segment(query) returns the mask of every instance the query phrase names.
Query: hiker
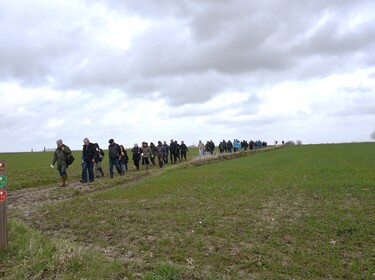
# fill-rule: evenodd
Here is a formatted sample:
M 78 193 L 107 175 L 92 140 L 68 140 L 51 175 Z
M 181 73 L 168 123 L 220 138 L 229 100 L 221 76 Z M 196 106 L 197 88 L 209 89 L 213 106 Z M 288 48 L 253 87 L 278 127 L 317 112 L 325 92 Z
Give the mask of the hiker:
M 132 157 L 134 164 L 136 168 L 136 170 L 139 170 L 139 164 L 141 157 L 142 152 L 143 152 L 141 148 L 140 147 L 139 148 L 137 143 L 135 143 L 134 146 L 131 151 L 132 151 Z
M 250 150 L 254 150 L 255 142 L 252 140 L 250 140 L 249 144 Z
M 204 143 L 200 140 L 199 139 L 198 148 L 199 156 L 203 156 L 205 147 Z
M 146 165 L 146 169 L 150 168 L 149 167 L 149 159 L 151 156 L 151 151 L 150 147 L 149 147 L 147 142 L 143 142 L 142 145 L 143 154 L 142 157 L 142 164 L 145 165 Z
M 166 141 L 165 140 L 163 144 L 164 150 L 164 163 L 167 164 L 168 164 L 168 160 L 169 152 L 170 148 Z
M 155 150 L 156 148 L 154 143 L 152 142 L 151 141 L 150 146 L 151 153 L 150 158 L 152 163 L 155 167 L 155 162 L 156 150 Z
M 223 141 L 219 143 L 219 149 L 220 153 L 227 153 L 228 151 L 228 145 L 226 141 L 225 140 L 224 138 Z
M 127 152 L 123 145 L 120 145 L 120 152 L 119 161 L 121 168 L 121 169 L 122 174 L 123 176 L 128 169 L 128 162 L 129 158 L 128 157 Z
M 104 172 L 101 166 L 103 158 L 104 158 L 104 151 L 99 147 L 98 143 L 96 143 L 94 144 L 95 148 L 94 163 L 94 172 L 97 179 L 99 176 L 99 171 L 101 174 L 103 178 L 104 176 Z
M 51 166 L 52 169 L 57 161 L 57 170 L 59 173 L 62 183 L 63 184 L 59 187 L 63 187 L 67 185 L 67 181 L 68 177 L 66 171 L 68 167 L 67 160 L 68 155 L 72 155 L 70 154 L 72 153 L 70 149 L 67 145 L 63 144 L 63 141 L 59 138 L 56 142 L 57 146 L 56 150 L 55 150 Z
M 233 145 L 231 141 L 232 140 L 228 140 L 227 145 L 228 153 L 232 153 Z
M 262 146 L 263 150 L 265 148 L 267 148 L 267 142 L 265 141 L 262 142 Z
M 219 143 L 219 149 L 220 153 L 223 153 L 224 151 L 224 146 L 223 142 L 225 141 Z
M 214 142 L 211 140 L 210 141 L 210 146 L 211 154 L 213 155 L 214 154 L 215 146 Z
M 172 164 L 175 164 L 176 162 L 177 155 L 176 157 L 177 150 L 177 147 L 173 139 L 171 139 L 170 142 L 170 160 Z
M 165 156 L 165 147 L 160 140 L 159 142 L 158 140 L 158 144 L 155 148 L 155 151 L 158 157 L 158 163 L 160 168 L 162 168 L 164 164 Z
M 248 149 L 249 145 L 247 141 L 245 140 L 244 139 L 241 146 L 244 148 L 245 151 L 249 150 Z
M 179 145 L 176 139 L 175 142 L 175 149 L 174 160 L 176 164 L 178 158 L 179 162 L 181 162 L 180 151 L 181 150 L 180 143 Z
M 94 180 L 94 162 L 95 162 L 94 158 L 96 150 L 96 148 L 94 144 L 90 142 L 88 138 L 84 138 L 83 141 L 84 145 L 83 146 L 82 153 L 82 157 L 83 161 L 81 182 L 86 184 L 87 180 L 87 172 L 89 176 L 89 182 L 93 182 Z
M 181 153 L 181 157 L 182 161 L 184 158 L 186 162 L 187 161 L 186 154 L 187 156 L 188 149 L 186 145 L 185 143 L 184 145 L 184 141 L 181 141 L 180 149 Z
M 109 142 L 108 150 L 109 158 L 109 166 L 110 178 L 113 178 L 114 174 L 113 170 L 113 166 L 115 166 L 117 171 L 118 172 L 120 176 L 122 176 L 121 167 L 119 161 L 119 159 L 121 152 L 120 146 L 116 143 L 115 144 L 114 139 L 110 139 Z
M 228 145 L 226 141 L 225 140 L 224 138 L 222 143 L 224 151 L 226 154 L 228 151 Z
M 207 141 L 205 145 L 205 148 L 204 153 L 207 154 L 208 154 L 208 153 L 212 155 L 213 153 L 212 149 L 211 151 L 211 146 L 210 141 Z
M 234 139 L 233 144 L 234 152 L 236 152 L 240 150 L 241 146 L 241 144 L 239 140 L 238 139 Z

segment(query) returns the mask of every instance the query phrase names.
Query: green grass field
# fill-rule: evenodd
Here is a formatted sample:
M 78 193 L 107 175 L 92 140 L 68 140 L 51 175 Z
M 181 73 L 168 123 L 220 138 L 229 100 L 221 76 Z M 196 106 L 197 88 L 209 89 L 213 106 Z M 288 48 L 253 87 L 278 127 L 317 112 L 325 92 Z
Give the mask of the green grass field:
M 375 275 L 375 199 L 375 143 L 354 143 L 350 144 L 313 145 L 294 146 L 254 153 L 243 153 L 234 159 L 218 158 L 193 161 L 196 150 L 191 151 L 188 162 L 166 167 L 161 171 L 156 167 L 135 172 L 132 163 L 127 176 L 142 176 L 147 173 L 143 179 L 121 183 L 126 178 L 114 177 L 117 185 L 108 189 L 82 195 L 38 208 L 25 223 L 9 211 L 9 249 L 0 253 L 0 275 L 7 279 L 372 279 Z M 49 167 L 52 153 L 22 153 L 18 154 L 0 154 L 0 159 L 7 161 L 8 191 L 25 188 L 48 188 L 57 183 L 57 172 Z M 77 160 L 69 171 L 71 180 L 79 181 L 80 169 Z M 92 184 L 93 188 L 114 182 L 103 177 Z M 73 191 L 70 186 L 65 191 Z

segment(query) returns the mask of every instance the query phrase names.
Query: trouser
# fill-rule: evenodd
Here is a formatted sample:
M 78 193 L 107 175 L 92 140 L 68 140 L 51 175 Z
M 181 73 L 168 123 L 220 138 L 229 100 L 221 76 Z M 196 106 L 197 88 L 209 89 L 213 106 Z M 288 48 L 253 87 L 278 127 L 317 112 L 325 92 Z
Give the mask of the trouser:
M 121 168 L 119 161 L 119 159 L 117 158 L 113 159 L 109 159 L 109 169 L 110 175 L 112 178 L 114 174 L 113 170 L 113 166 L 115 166 L 117 170 L 117 172 L 121 175 L 122 175 Z
M 87 182 L 87 172 L 89 176 L 89 181 L 92 182 L 94 181 L 94 164 L 93 162 L 85 161 L 83 162 L 82 171 L 82 180 L 83 182 Z
M 67 166 L 63 165 L 60 169 L 58 169 L 60 177 L 61 176 L 68 174 L 66 172 Z
M 138 158 L 137 160 L 133 160 L 135 166 L 138 171 L 139 169 L 139 164 L 140 160 Z
M 104 172 L 101 166 L 102 162 L 100 161 L 96 162 L 95 161 L 94 168 L 94 173 L 96 174 L 93 174 L 97 177 L 99 177 L 99 172 L 101 173 L 102 177 L 104 176 Z
M 61 181 L 62 181 L 62 183 L 61 187 L 64 187 L 66 185 L 67 179 L 67 174 L 66 172 L 67 166 L 63 165 L 65 166 L 63 166 L 59 169 L 58 169 Z
M 170 152 L 170 160 L 173 165 L 174 162 L 174 152 Z
M 121 170 L 122 174 L 124 174 L 126 170 L 127 172 L 128 168 L 127 162 L 124 162 L 120 164 L 121 166 Z
M 164 164 L 164 157 L 162 156 L 158 156 L 158 163 L 160 168 L 162 168 Z
M 145 164 L 147 168 L 149 165 L 149 158 L 147 157 L 142 157 L 142 164 L 144 165 Z
M 169 157 L 168 153 L 166 153 L 163 158 L 165 164 L 169 163 L 168 162 L 168 155 Z
M 177 157 L 179 160 L 180 161 L 181 161 L 180 156 L 178 152 L 172 152 L 171 155 L 171 162 L 175 164 L 177 161 Z
M 186 152 L 181 152 L 181 157 L 183 160 L 184 158 L 186 162 L 187 159 L 186 158 Z

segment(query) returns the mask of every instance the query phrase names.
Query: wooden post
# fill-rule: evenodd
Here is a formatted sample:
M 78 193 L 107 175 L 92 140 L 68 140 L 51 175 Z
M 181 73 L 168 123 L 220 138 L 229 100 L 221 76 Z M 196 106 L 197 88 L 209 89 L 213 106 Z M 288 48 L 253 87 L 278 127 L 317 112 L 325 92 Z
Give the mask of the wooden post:
M 4 202 L 0 202 L 0 250 L 2 250 L 7 249 L 8 241 L 7 222 L 7 208 L 6 201 L 2 201 Z
M 4 177 L 5 179 L 5 180 L 0 182 L 0 192 L 2 192 L 2 196 L 1 194 L 0 197 L 3 197 L 4 199 L 0 198 L 0 250 L 4 250 L 7 249 L 8 243 L 7 219 L 7 205 L 5 187 L 6 183 L 6 177 L 5 177 L 6 173 L 6 165 L 4 161 L 0 161 L 0 175 L 2 175 L 2 180 Z

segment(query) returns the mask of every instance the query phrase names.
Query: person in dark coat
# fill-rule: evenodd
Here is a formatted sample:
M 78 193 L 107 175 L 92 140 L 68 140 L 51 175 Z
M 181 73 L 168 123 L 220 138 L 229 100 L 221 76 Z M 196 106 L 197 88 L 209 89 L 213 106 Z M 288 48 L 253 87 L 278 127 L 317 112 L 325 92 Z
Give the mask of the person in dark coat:
M 172 164 L 175 164 L 176 163 L 177 155 L 176 157 L 177 150 L 177 146 L 175 142 L 174 142 L 172 138 L 170 144 L 170 160 Z
M 131 151 L 132 151 L 132 155 L 133 155 L 132 157 L 134 164 L 136 168 L 136 170 L 139 170 L 139 164 L 141 159 L 141 155 L 143 152 L 143 151 L 140 147 L 139 148 L 137 143 L 135 143 L 134 146 Z
M 122 176 L 121 166 L 120 165 L 119 160 L 121 152 L 120 146 L 116 143 L 115 143 L 113 139 L 110 139 L 109 142 L 110 145 L 108 147 L 109 163 L 109 167 L 110 177 L 113 178 L 114 174 L 113 170 L 113 166 L 115 166 L 117 171 L 120 176 Z
M 212 152 L 210 153 L 213 154 L 214 154 L 215 146 L 214 142 L 211 140 L 210 141 L 210 148 Z
M 125 172 L 126 171 L 128 170 L 128 162 L 129 158 L 128 157 L 127 152 L 123 145 L 120 145 L 120 152 L 119 161 L 121 168 L 121 172 L 123 176 Z
M 220 153 L 223 153 L 224 151 L 224 146 L 223 142 L 220 142 L 219 145 L 219 149 Z
M 152 141 L 150 144 L 150 148 L 151 152 L 150 157 L 152 163 L 155 167 L 155 161 L 156 153 L 156 149 L 155 151 L 156 147 L 155 145 Z
M 83 159 L 82 166 L 82 175 L 81 182 L 86 184 L 87 180 L 87 172 L 89 176 L 89 181 L 92 182 L 94 181 L 94 162 L 95 162 L 94 158 L 96 150 L 96 148 L 94 144 L 90 142 L 88 138 L 83 139 L 84 146 L 83 144 L 82 157 L 82 161 Z
M 231 141 L 232 140 L 228 140 L 227 145 L 228 153 L 232 153 L 233 145 Z
M 184 145 L 184 141 L 181 141 L 180 149 L 181 153 L 181 157 L 182 161 L 184 158 L 186 162 L 187 159 L 186 156 L 188 151 L 188 147 L 187 147 L 185 143 Z
M 176 164 L 178 158 L 179 162 L 181 162 L 180 151 L 181 150 L 180 143 L 179 145 L 176 139 L 175 142 L 175 150 L 174 159 Z

